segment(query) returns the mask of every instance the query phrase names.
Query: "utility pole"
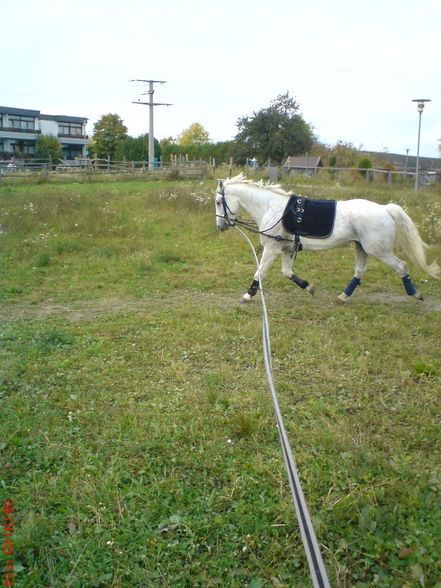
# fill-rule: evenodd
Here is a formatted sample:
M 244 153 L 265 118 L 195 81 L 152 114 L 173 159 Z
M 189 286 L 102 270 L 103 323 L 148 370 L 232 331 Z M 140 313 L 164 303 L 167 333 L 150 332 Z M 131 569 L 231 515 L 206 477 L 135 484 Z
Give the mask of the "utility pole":
M 154 88 L 154 84 L 162 84 L 166 83 L 165 81 L 151 80 L 145 80 L 137 79 L 135 80 L 129 80 L 132 82 L 140 82 L 149 84 L 149 89 L 145 92 L 142 93 L 142 95 L 149 95 L 149 102 L 141 102 L 139 98 L 137 102 L 132 102 L 132 103 L 141 105 L 145 105 L 149 106 L 149 131 L 148 154 L 149 169 L 154 169 L 154 126 L 153 107 L 163 105 L 167 106 L 171 106 L 171 104 L 165 103 L 157 103 L 153 102 Z

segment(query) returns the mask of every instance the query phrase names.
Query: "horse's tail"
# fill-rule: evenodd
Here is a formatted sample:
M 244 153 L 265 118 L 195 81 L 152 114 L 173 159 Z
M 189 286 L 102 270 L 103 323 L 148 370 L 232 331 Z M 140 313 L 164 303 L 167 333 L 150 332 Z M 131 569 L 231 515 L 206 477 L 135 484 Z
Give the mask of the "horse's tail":
M 417 228 L 411 219 L 403 209 L 402 207 L 396 204 L 391 203 L 386 205 L 386 209 L 395 222 L 396 229 L 396 234 L 395 241 L 396 245 L 402 249 L 409 260 L 434 278 L 440 278 L 440 269 L 437 263 L 434 261 L 429 265 L 426 260 L 425 250 L 428 246 L 422 239 Z

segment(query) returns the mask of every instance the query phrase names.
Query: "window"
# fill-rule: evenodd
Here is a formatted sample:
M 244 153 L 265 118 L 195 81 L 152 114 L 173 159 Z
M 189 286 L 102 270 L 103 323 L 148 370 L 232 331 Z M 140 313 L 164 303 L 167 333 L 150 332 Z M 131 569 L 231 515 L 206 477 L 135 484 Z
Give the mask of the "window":
M 59 133 L 62 135 L 77 136 L 81 136 L 82 134 L 82 124 L 80 123 L 68 123 L 62 122 L 64 123 L 59 123 Z
M 11 128 L 26 131 L 35 130 L 35 119 L 32 117 L 16 115 L 10 115 L 9 119 Z
M 10 144 L 15 155 L 19 156 L 27 154 L 28 155 L 35 155 L 35 143 L 30 141 L 17 141 Z
M 35 143 L 28 142 L 24 141 L 22 145 L 22 153 L 25 154 L 34 155 L 35 153 Z
M 78 146 L 70 145 L 62 145 L 62 150 L 64 155 L 67 160 L 73 160 L 76 158 L 80 158 L 83 156 L 83 152 L 82 147 Z

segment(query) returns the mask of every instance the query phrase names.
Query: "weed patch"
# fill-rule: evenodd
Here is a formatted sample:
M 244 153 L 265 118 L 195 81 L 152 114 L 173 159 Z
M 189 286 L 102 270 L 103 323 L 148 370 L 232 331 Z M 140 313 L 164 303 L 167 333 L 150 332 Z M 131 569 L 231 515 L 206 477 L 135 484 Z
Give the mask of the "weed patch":
M 211 185 L 198 182 L 128 183 L 0 186 L 0 205 L 4 214 L 1 233 L 0 424 L 0 485 L 4 499 L 14 500 L 16 586 L 308 586 L 310 579 L 288 486 L 262 360 L 260 304 L 238 304 L 254 273 L 252 257 L 239 234 L 215 232 Z M 373 262 L 359 291 L 343 309 L 334 300 L 352 274 L 353 250 L 347 248 L 319 254 L 299 253 L 295 272 L 318 284 L 315 298 L 293 287 L 274 264 L 265 281 L 272 342 L 274 372 L 281 408 L 333 587 L 437 586 L 440 578 L 440 442 L 438 398 L 441 385 L 439 283 L 412 271 L 427 299 L 423 304 L 405 297 L 397 277 Z M 405 203 L 411 216 L 422 222 L 429 210 L 425 239 L 436 235 L 438 188 L 409 193 L 363 186 L 354 189 L 350 196 Z M 309 196 L 342 197 L 337 186 L 308 187 Z M 441 258 L 440 242 L 431 238 L 433 256 Z

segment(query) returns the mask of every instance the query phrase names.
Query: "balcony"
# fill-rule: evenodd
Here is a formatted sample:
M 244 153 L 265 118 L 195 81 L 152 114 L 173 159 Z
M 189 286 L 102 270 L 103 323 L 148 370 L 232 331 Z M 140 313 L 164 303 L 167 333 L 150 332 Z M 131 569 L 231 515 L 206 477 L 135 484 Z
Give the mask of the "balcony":
M 33 129 L 26 129 L 18 128 L 7 126 L 0 125 L 0 132 L 16 133 L 20 133 L 37 134 L 41 134 L 41 130 Z
M 61 138 L 76 139 L 80 139 L 87 140 L 89 136 L 75 133 L 58 133 L 58 137 Z

